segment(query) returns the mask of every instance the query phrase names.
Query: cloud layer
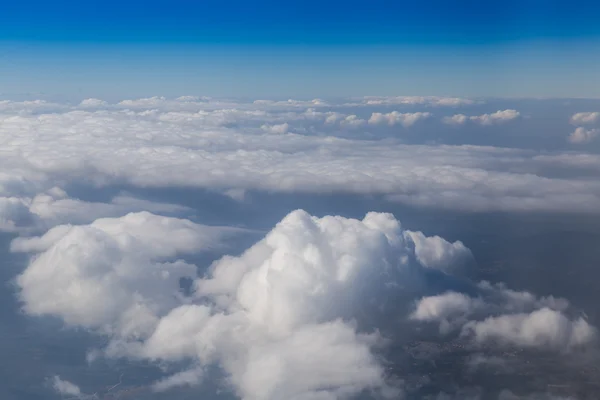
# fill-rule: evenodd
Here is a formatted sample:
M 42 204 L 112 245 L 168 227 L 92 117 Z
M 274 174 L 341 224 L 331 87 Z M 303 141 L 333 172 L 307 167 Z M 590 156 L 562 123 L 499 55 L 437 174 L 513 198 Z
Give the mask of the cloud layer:
M 509 211 L 600 212 L 600 184 L 588 179 L 590 173 L 598 173 L 598 167 L 587 170 L 556 160 L 572 155 L 568 153 L 540 153 L 530 150 L 464 145 L 408 144 L 396 139 L 363 140 L 384 129 L 392 129 L 395 137 L 420 127 L 422 119 L 432 120 L 438 111 L 373 111 L 380 99 L 336 105 L 322 101 L 268 101 L 242 102 L 185 97 L 177 99 L 156 98 L 126 100 L 114 105 L 91 98 L 76 106 L 41 102 L 5 102 L 0 110 L 0 151 L 3 155 L 3 169 L 0 173 L 0 227 L 13 230 L 27 218 L 33 199 L 50 190 L 72 184 L 103 186 L 130 185 L 141 187 L 192 187 L 237 194 L 251 191 L 321 193 L 347 193 L 384 195 L 390 200 L 418 206 L 457 209 L 465 211 Z M 457 113 L 451 120 L 462 123 L 468 120 L 487 125 L 516 118 L 520 112 L 508 110 L 468 117 Z M 595 129 L 578 129 L 572 138 L 576 142 L 585 142 L 595 136 Z M 349 130 L 360 133 L 359 138 L 344 138 Z M 410 101 L 412 105 L 426 104 L 429 100 Z M 345 113 L 350 108 L 357 114 Z

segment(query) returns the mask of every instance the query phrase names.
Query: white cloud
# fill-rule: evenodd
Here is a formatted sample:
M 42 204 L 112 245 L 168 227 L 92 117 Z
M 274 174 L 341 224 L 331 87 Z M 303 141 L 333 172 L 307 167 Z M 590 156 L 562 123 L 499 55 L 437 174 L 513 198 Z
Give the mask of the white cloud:
M 432 114 L 428 112 L 402 113 L 397 111 L 393 111 L 387 114 L 379 113 L 373 113 L 368 121 L 369 124 L 378 125 L 384 124 L 392 126 L 399 124 L 405 127 L 409 127 L 413 125 L 417 122 L 421 120 L 429 118 Z
M 438 236 L 428 237 L 421 232 L 406 231 L 405 234 L 416 244 L 415 248 L 415 252 L 417 259 L 424 267 L 438 269 L 444 271 L 451 272 L 452 268 L 459 266 L 463 266 L 468 262 L 472 260 L 472 255 L 470 251 L 462 242 L 458 241 L 451 243 Z
M 584 144 L 589 143 L 596 139 L 600 134 L 600 129 L 588 129 L 581 127 L 577 127 L 574 132 L 569 135 L 567 139 L 570 143 L 577 144 Z
M 66 396 L 72 396 L 79 397 L 83 394 L 78 386 L 66 380 L 61 379 L 59 376 L 54 376 L 52 379 L 52 385 L 54 390 L 59 394 Z
M 392 97 L 368 96 L 363 99 L 363 103 L 369 105 L 397 105 L 401 104 L 408 105 L 420 105 L 443 106 L 453 106 L 470 105 L 476 102 L 470 99 L 451 97 L 423 96 L 400 96 Z
M 576 125 L 593 124 L 600 121 L 600 112 L 580 112 L 573 115 L 572 116 L 570 120 L 571 122 L 572 123 Z
M 187 386 L 197 386 L 202 382 L 204 374 L 204 370 L 201 368 L 196 368 L 183 371 L 179 372 L 168 377 L 160 380 L 156 382 L 152 385 L 152 389 L 158 392 L 166 391 L 174 387 Z
M 163 258 L 171 258 L 179 254 L 198 252 L 218 245 L 219 238 L 237 231 L 232 228 L 214 228 L 195 224 L 187 220 L 156 216 L 145 211 L 118 218 L 99 219 L 90 225 L 78 226 L 60 226 L 53 228 L 41 237 L 16 238 L 10 247 L 15 252 L 42 252 L 16 280 L 22 289 L 20 295 L 26 311 L 33 315 L 51 314 L 61 316 L 67 323 L 126 337 L 138 337 L 153 329 L 159 316 L 178 304 L 177 296 L 180 277 L 196 277 L 196 267 L 179 260 L 164 263 Z
M 439 295 L 424 297 L 417 302 L 415 311 L 410 316 L 411 319 L 419 321 L 434 321 L 440 323 L 440 333 L 445 334 L 465 322 L 464 318 L 473 312 L 478 308 L 483 307 L 483 302 L 479 299 L 475 299 L 461 293 L 452 292 L 449 292 Z
M 468 121 L 476 122 L 482 125 L 491 125 L 506 122 L 517 118 L 521 115 L 518 111 L 511 109 L 504 110 L 500 110 L 493 113 L 479 115 L 477 116 L 467 116 L 463 114 L 456 114 L 451 117 L 445 117 L 443 120 L 444 123 L 451 124 L 460 125 L 464 124 Z
M 484 281 L 477 285 L 479 290 L 475 297 L 455 292 L 448 292 L 438 295 L 423 297 L 415 305 L 414 310 L 410 316 L 412 320 L 439 323 L 440 333 L 444 334 L 462 328 L 462 334 L 480 343 L 493 343 L 553 349 L 567 351 L 576 346 L 588 344 L 596 337 L 595 329 L 582 318 L 569 319 L 566 313 L 570 305 L 566 300 L 552 297 L 537 297 L 528 292 L 520 292 L 508 289 L 502 284 L 493 285 Z
M 315 116 L 325 116 L 324 124 L 331 125 L 338 124 L 343 127 L 354 128 L 358 128 L 363 126 L 367 124 L 367 121 L 358 117 L 357 115 L 347 115 L 337 112 L 326 112 L 328 113 L 312 114 Z
M 273 134 L 284 134 L 288 133 L 289 129 L 289 127 L 288 123 L 283 123 L 285 124 L 267 125 L 262 125 L 261 127 L 265 132 Z
M 365 389 L 372 389 L 395 399 L 399 392 L 386 381 L 383 367 L 372 351 L 383 344 L 375 326 L 361 322 L 360 315 L 372 315 L 386 298 L 398 290 L 410 265 L 421 269 L 430 256 L 429 241 L 419 233 L 417 242 L 391 214 L 369 213 L 361 220 L 330 216 L 318 218 L 296 210 L 282 220 L 266 237 L 238 257 L 227 256 L 215 262 L 205 276 L 196 278 L 192 298 L 179 293 L 179 278 L 196 276 L 196 267 L 177 260 L 179 254 L 198 252 L 214 244 L 222 233 L 219 228 L 204 227 L 185 220 L 155 216 L 148 213 L 130 214 L 122 218 L 102 219 L 85 226 L 57 226 L 41 237 L 14 239 L 12 250 L 38 253 L 17 280 L 25 312 L 32 315 L 56 315 L 69 325 L 80 326 L 108 335 L 112 340 L 103 354 L 113 357 L 130 357 L 172 362 L 194 359 L 199 367 L 169 377 L 154 384 L 155 390 L 165 390 L 174 385 L 200 383 L 202 367 L 215 363 L 221 366 L 240 397 L 251 399 L 307 398 L 349 398 Z M 428 268 L 456 262 L 456 247 L 447 243 L 436 247 L 435 261 Z
M 464 326 L 463 333 L 467 335 L 473 335 L 475 340 L 479 342 L 497 341 L 503 344 L 530 347 L 543 347 L 565 350 L 587 344 L 595 338 L 596 330 L 581 317 L 571 320 L 561 312 L 547 308 L 542 308 L 528 313 L 522 313 L 490 317 L 482 321 L 470 322 Z

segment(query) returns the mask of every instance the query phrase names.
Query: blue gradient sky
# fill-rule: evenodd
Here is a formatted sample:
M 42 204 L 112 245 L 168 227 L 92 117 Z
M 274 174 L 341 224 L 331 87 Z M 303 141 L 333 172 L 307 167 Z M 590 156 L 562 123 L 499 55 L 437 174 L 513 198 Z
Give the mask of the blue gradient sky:
M 77 98 L 94 96 L 108 99 L 157 95 L 174 96 L 184 94 L 219 96 L 278 97 L 324 97 L 358 95 L 441 95 L 519 97 L 600 97 L 600 4 L 591 2 L 526 0 L 497 2 L 477 1 L 369 1 L 323 2 L 311 0 L 287 2 L 209 1 L 47 1 L 0 2 L 0 94 L 6 97 L 31 94 Z

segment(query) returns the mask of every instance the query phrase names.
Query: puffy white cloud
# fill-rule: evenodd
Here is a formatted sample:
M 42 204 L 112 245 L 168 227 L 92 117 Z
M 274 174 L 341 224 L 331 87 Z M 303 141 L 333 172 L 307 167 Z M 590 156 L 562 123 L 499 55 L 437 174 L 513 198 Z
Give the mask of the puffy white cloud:
M 490 317 L 482 321 L 473 321 L 466 324 L 463 329 L 463 334 L 473 335 L 476 341 L 480 342 L 495 341 L 505 344 L 528 347 L 546 347 L 564 350 L 587 344 L 595 338 L 596 330 L 581 317 L 572 320 L 560 312 L 547 308 L 543 308 L 531 312 Z
M 16 238 L 10 247 L 15 252 L 42 252 L 16 280 L 21 288 L 20 297 L 27 312 L 33 315 L 50 314 L 60 316 L 67 323 L 126 337 L 130 336 L 137 337 L 153 329 L 159 316 L 178 304 L 177 296 L 180 279 L 186 277 L 192 278 L 196 276 L 196 267 L 179 260 L 167 263 L 162 260 L 181 254 L 196 252 L 217 246 L 222 235 L 237 232 L 232 228 L 221 228 L 201 226 L 186 220 L 158 216 L 145 212 L 129 214 L 120 218 L 99 219 L 90 225 L 78 226 L 60 226 L 53 228 L 41 237 Z
M 478 122 L 484 125 L 490 125 L 495 123 L 499 123 L 509 121 L 517 118 L 521 115 L 518 111 L 511 109 L 507 109 L 505 110 L 499 111 L 489 114 L 484 114 L 479 116 L 471 117 L 470 119 Z
M 368 389 L 378 391 L 384 397 L 397 398 L 400 390 L 386 381 L 383 367 L 373 351 L 384 344 L 375 327 L 361 317 L 378 311 L 386 297 L 395 295 L 409 268 L 444 267 L 463 258 L 455 254 L 460 247 L 448 243 L 437 246 L 433 256 L 427 238 L 402 230 L 400 223 L 390 214 L 369 213 L 361 220 L 332 216 L 316 218 L 300 210 L 291 213 L 261 240 L 238 257 L 227 256 L 215 262 L 206 274 L 195 279 L 193 294 L 188 297 L 179 291 L 180 277 L 196 277 L 196 267 L 176 259 L 179 254 L 196 252 L 213 245 L 223 233 L 220 228 L 209 228 L 184 220 L 157 216 L 147 213 L 130 214 L 122 218 L 100 219 L 88 226 L 57 226 L 41 237 L 14 239 L 12 250 L 38 253 L 17 280 L 25 312 L 34 315 L 55 315 L 70 325 L 85 327 L 110 336 L 111 341 L 103 354 L 113 357 L 130 357 L 171 362 L 194 360 L 198 366 L 155 383 L 154 390 L 165 390 L 175 385 L 192 385 L 201 382 L 203 367 L 215 363 L 219 364 L 240 397 L 248 399 L 311 398 L 344 399 Z
M 439 295 L 424 297 L 417 302 L 415 311 L 410 316 L 411 319 L 419 321 L 435 321 L 440 323 L 440 332 L 443 334 L 447 333 L 463 320 L 466 316 L 484 305 L 480 299 L 475 299 L 461 293 L 453 292 L 449 292 Z
M 54 376 L 51 381 L 53 389 L 59 394 L 64 396 L 68 396 L 81 397 L 82 393 L 79 387 L 71 382 L 62 379 L 58 376 Z
M 493 113 L 479 115 L 477 116 L 467 116 L 463 114 L 456 114 L 450 117 L 446 117 L 442 120 L 448 124 L 462 125 L 468 121 L 471 121 L 479 123 L 482 125 L 491 125 L 505 122 L 516 119 L 520 116 L 519 112 L 513 109 L 507 109 L 505 110 L 500 110 Z
M 266 132 L 273 134 L 284 134 L 288 133 L 289 129 L 289 127 L 288 123 L 282 123 L 284 124 L 268 125 L 262 125 L 261 128 L 262 129 Z
M 470 251 L 462 242 L 458 241 L 451 243 L 438 236 L 434 236 L 428 237 L 421 232 L 406 231 L 405 234 L 416 244 L 415 248 L 415 252 L 417 259 L 424 267 L 438 269 L 443 271 L 452 272 L 451 269 L 459 266 L 463 266 L 472 259 L 472 255 Z
M 450 117 L 444 117 L 443 122 L 450 124 L 462 125 L 463 124 L 470 118 L 463 114 L 456 114 Z
M 584 144 L 589 143 L 596 139 L 600 134 L 600 129 L 587 129 L 583 127 L 577 127 L 574 132 L 569 135 L 567 139 L 570 143 L 577 144 Z
M 385 114 L 381 113 L 372 113 L 372 114 L 368 121 L 369 124 L 377 125 L 384 124 L 391 126 L 399 124 L 405 127 L 408 127 L 413 125 L 417 122 L 421 120 L 429 118 L 432 114 L 428 112 L 402 113 L 397 111 L 393 111 Z
M 462 335 L 470 337 L 480 343 L 494 341 L 500 344 L 546 348 L 567 351 L 576 346 L 588 344 L 595 338 L 596 330 L 582 318 L 572 320 L 568 318 L 566 312 L 570 306 L 566 300 L 552 297 L 538 298 L 528 292 L 520 292 L 508 289 L 502 284 L 493 285 L 484 281 L 477 285 L 479 291 L 475 297 L 455 292 L 448 292 L 438 295 L 423 297 L 416 304 L 410 318 L 417 321 L 439 323 L 440 332 L 444 334 L 462 327 Z
M 576 125 L 592 124 L 600 121 L 600 112 L 578 112 L 580 113 L 576 113 L 571 117 L 570 122 Z

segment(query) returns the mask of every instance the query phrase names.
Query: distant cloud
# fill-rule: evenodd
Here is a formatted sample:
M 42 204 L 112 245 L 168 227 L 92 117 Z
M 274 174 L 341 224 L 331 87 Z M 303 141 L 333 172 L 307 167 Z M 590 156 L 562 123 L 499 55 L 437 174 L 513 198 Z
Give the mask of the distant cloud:
M 574 163 L 580 156 L 568 153 L 569 163 L 558 153 L 541 155 L 536 151 L 478 146 L 423 145 L 366 140 L 371 130 L 384 131 L 391 126 L 412 126 L 432 116 L 427 112 L 373 112 L 354 108 L 351 114 L 321 106 L 321 100 L 276 102 L 272 101 L 243 102 L 228 100 L 186 98 L 182 100 L 154 97 L 89 108 L 36 102 L 6 102 L 4 112 L 0 104 L 0 150 L 4 156 L 0 178 L 0 229 L 15 231 L 39 220 L 35 214 L 56 215 L 56 223 L 82 221 L 87 211 L 76 214 L 73 210 L 99 206 L 69 203 L 67 199 L 51 200 L 52 212 L 44 205 L 51 188 L 80 183 L 102 187 L 116 184 L 158 188 L 183 187 L 202 188 L 220 193 L 275 192 L 382 194 L 389 200 L 412 205 L 474 211 L 503 210 L 600 212 L 600 184 L 589 181 Z M 473 117 L 457 114 L 453 117 L 456 123 L 509 120 L 519 113 L 512 109 Z M 574 141 L 593 140 L 597 132 L 578 130 Z M 118 207 L 104 208 L 100 216 L 114 216 Z M 564 174 L 544 174 L 558 167 Z M 354 138 L 335 137 L 340 133 Z
M 582 318 L 571 320 L 558 311 L 547 308 L 543 308 L 527 314 L 523 313 L 488 318 L 482 321 L 471 322 L 464 326 L 464 333 L 473 334 L 476 342 L 497 341 L 511 345 L 530 347 L 546 347 L 564 350 L 587 344 L 595 338 L 596 330 L 592 327 Z
M 583 127 L 577 127 L 574 132 L 569 135 L 567 139 L 570 143 L 575 144 L 584 144 L 589 143 L 595 140 L 600 134 L 600 129 L 597 128 L 593 129 L 587 129 Z
M 428 112 L 405 113 L 401 113 L 397 111 L 393 111 L 385 114 L 381 113 L 373 113 L 368 121 L 369 124 L 375 125 L 379 125 L 383 124 L 387 125 L 392 126 L 399 124 L 405 127 L 411 126 L 417 122 L 421 120 L 429 118 L 432 114 Z
M 571 123 L 575 124 L 576 125 L 593 124 L 600 121 L 600 112 L 581 112 L 574 114 L 571 118 Z
M 266 132 L 273 134 L 284 134 L 288 133 L 289 129 L 289 125 L 286 123 L 282 123 L 284 124 L 268 125 L 266 124 L 261 126 L 261 130 L 262 129 Z
M 63 396 L 73 396 L 78 397 L 82 395 L 80 388 L 76 385 L 66 380 L 61 379 L 59 376 L 54 376 L 51 381 L 53 389 L 59 394 Z
M 491 125 L 506 122 L 517 118 L 521 115 L 518 111 L 511 109 L 501 110 L 488 114 L 484 114 L 476 116 L 467 116 L 463 114 L 457 114 L 450 117 L 445 117 L 443 120 L 444 123 L 449 124 L 461 125 L 469 121 L 477 122 L 482 125 Z
M 78 105 L 81 107 L 101 107 L 106 106 L 109 104 L 107 102 L 99 99 L 91 98 L 87 98 L 89 99 L 85 99 Z
M 570 308 L 567 300 L 548 297 L 537 298 L 528 292 L 519 292 L 508 289 L 502 285 L 492 285 L 482 281 L 478 286 L 480 290 L 476 297 L 456 292 L 448 292 L 438 295 L 423 297 L 416 304 L 410 318 L 417 321 L 439 323 L 440 333 L 446 334 L 454 330 L 461 330 L 463 336 L 469 337 L 478 343 L 488 342 L 512 345 L 544 348 L 562 351 L 568 351 L 575 347 L 589 344 L 596 338 L 596 330 L 582 318 L 569 319 L 565 313 Z
M 364 104 L 371 105 L 398 105 L 402 104 L 409 105 L 420 105 L 443 106 L 449 106 L 454 107 L 464 105 L 470 105 L 476 102 L 470 99 L 451 97 L 423 96 L 398 96 L 392 97 L 368 96 L 363 99 Z

